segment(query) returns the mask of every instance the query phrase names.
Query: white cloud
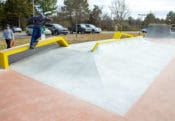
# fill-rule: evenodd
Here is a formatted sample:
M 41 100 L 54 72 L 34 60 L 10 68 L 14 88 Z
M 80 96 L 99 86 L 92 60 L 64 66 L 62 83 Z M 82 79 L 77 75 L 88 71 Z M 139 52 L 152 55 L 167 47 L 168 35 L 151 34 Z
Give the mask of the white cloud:
M 175 11 L 175 1 L 173 0 L 126 0 L 126 4 L 127 4 L 130 10 L 131 16 L 133 16 L 135 18 L 140 17 L 137 15 L 141 13 L 143 14 L 147 14 L 151 12 L 157 17 L 161 18 L 165 18 L 167 13 L 170 11 Z M 103 12 L 105 13 L 109 13 L 110 15 L 110 7 L 113 0 L 88 0 L 91 10 L 93 7 L 93 5 L 97 5 L 101 7 L 103 7 Z M 64 0 L 58 0 L 58 4 L 63 3 Z
M 154 13 L 156 17 L 165 18 L 167 13 L 172 10 L 173 11 L 175 11 L 175 1 L 173 0 L 126 0 L 126 4 L 128 5 L 131 12 L 131 16 L 135 17 L 135 18 L 139 16 L 137 15 L 141 13 L 146 14 L 150 12 Z M 103 6 L 104 10 L 102 11 L 106 12 L 110 12 L 109 8 L 111 5 L 112 0 L 90 0 L 88 1 L 91 7 L 95 4 L 101 6 Z

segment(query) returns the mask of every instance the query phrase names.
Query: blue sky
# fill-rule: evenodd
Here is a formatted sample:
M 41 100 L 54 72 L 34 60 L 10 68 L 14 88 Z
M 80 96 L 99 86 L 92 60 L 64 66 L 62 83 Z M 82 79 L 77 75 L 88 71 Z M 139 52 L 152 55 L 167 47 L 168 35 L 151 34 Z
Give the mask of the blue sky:
M 167 13 L 170 11 L 175 11 L 175 0 L 125 0 L 127 5 L 128 5 L 130 11 L 130 15 L 135 18 L 138 18 L 139 17 L 138 14 L 147 14 L 151 12 L 157 17 L 161 18 L 165 18 Z M 113 0 L 88 0 L 90 6 L 92 9 L 94 4 L 95 5 L 102 6 L 103 8 L 103 12 L 105 13 L 109 13 L 110 15 L 110 7 L 112 3 Z M 64 0 L 58 0 L 59 4 L 60 3 Z

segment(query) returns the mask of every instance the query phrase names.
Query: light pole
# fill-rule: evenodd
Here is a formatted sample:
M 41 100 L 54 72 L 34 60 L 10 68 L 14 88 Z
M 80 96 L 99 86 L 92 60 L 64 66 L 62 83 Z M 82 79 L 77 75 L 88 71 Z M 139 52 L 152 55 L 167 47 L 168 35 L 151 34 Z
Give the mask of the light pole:
M 139 27 L 139 36 L 141 32 L 141 30 L 142 18 L 148 15 L 146 14 L 138 14 L 138 16 L 140 16 L 141 21 Z
M 35 5 L 34 0 L 32 1 L 33 9 L 33 17 L 35 14 Z

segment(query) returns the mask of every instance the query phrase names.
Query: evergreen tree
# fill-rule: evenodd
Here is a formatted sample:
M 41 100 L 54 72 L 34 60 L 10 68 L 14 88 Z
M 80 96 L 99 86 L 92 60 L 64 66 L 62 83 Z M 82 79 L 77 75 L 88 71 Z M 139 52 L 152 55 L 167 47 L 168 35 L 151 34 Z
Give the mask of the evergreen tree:
M 154 14 L 152 13 L 151 13 L 147 14 L 147 16 L 145 17 L 144 24 L 145 28 L 146 27 L 150 24 L 152 24 L 156 23 L 156 18 Z
M 68 18 L 71 24 L 73 24 L 85 22 L 88 20 L 89 16 L 89 5 L 87 1 L 88 0 L 65 0 L 64 2 L 66 11 L 66 15 Z
M 92 11 L 90 12 L 89 23 L 93 24 L 97 26 L 100 26 L 101 18 L 102 11 L 101 8 L 100 8 L 96 5 L 94 5 L 94 7 Z
M 167 14 L 166 19 L 166 23 L 169 24 L 175 24 L 175 12 L 171 11 Z
M 5 20 L 5 14 L 4 11 L 5 13 L 4 8 L 4 4 L 1 0 L 0 3 L 0 27 L 1 29 L 4 24 Z
M 54 12 L 57 8 L 57 0 L 35 0 L 35 5 L 38 5 L 40 9 L 42 9 L 43 12 L 47 12 L 50 11 L 51 13 L 55 13 Z
M 2 20 L 3 20 L 5 16 L 4 11 L 5 13 L 4 8 L 4 4 L 5 6 L 4 2 L 0 1 L 0 22 L 2 22 Z
M 22 24 L 23 26 L 25 23 L 25 21 L 24 20 L 30 16 L 31 16 L 32 12 L 32 5 L 31 0 L 7 0 L 4 5 L 4 11 L 5 11 L 4 13 L 6 17 L 5 16 L 6 23 L 8 23 L 12 25 L 19 26 Z

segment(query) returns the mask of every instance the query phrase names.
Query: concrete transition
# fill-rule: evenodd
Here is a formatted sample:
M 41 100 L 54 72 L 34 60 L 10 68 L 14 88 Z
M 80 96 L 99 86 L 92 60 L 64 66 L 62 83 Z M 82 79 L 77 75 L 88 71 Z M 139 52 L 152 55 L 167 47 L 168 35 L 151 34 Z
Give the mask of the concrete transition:
M 68 93 L 78 97 L 95 105 L 107 110 L 118 114 L 122 116 L 126 114 L 133 105 L 145 92 L 148 88 L 152 82 L 159 74 L 162 70 L 173 58 L 175 54 L 175 47 L 170 45 L 165 45 L 153 43 L 146 40 L 146 38 L 134 38 L 123 41 L 116 42 L 100 46 L 94 53 L 90 52 L 95 43 L 96 42 L 92 42 L 77 44 L 75 44 L 70 47 L 66 48 L 57 48 L 57 47 L 50 49 L 46 52 L 36 54 L 12 64 L 10 68 L 14 70 L 41 82 L 57 89 L 60 89 Z
M 175 38 L 175 27 L 173 26 L 168 25 L 164 24 L 152 24 L 154 25 L 150 25 L 147 29 L 147 33 L 145 37 L 148 38 Z

